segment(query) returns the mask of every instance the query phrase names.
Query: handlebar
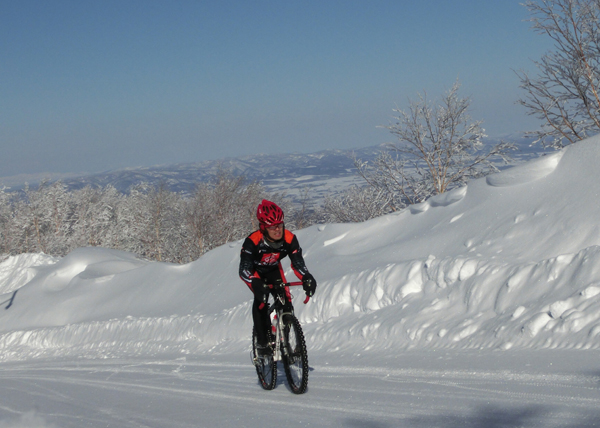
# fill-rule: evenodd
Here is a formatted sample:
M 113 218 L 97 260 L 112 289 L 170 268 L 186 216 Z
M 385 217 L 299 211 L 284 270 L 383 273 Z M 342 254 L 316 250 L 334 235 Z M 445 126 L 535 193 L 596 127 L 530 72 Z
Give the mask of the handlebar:
M 304 284 L 300 281 L 295 281 L 297 282 L 289 282 L 285 283 L 281 282 L 281 286 L 301 286 Z M 307 295 L 305 301 L 304 299 L 304 304 L 307 304 L 310 299 L 310 296 Z M 269 285 L 270 288 L 274 287 L 272 286 L 274 285 Z
M 293 282 L 287 283 L 287 285 L 292 286 L 302 286 L 303 284 L 302 282 L 298 281 L 297 282 Z M 306 295 L 306 297 L 303 303 L 306 304 L 307 304 L 310 299 L 310 296 Z

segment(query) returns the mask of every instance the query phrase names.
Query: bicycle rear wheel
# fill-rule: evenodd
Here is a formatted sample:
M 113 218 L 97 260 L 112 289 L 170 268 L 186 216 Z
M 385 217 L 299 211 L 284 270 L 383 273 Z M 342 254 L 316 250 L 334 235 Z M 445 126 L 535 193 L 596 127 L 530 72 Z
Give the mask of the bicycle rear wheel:
M 291 323 L 285 327 L 284 332 L 285 343 L 281 346 L 286 348 L 282 350 L 283 358 L 282 358 L 287 379 L 293 393 L 298 394 L 304 393 L 307 389 L 309 368 L 307 352 L 304 335 L 300 324 L 295 316 L 290 315 Z
M 277 379 L 277 364 L 272 355 L 268 356 L 258 356 L 256 347 L 257 341 L 256 331 L 253 328 L 252 341 L 253 350 L 252 348 L 253 362 L 255 366 L 259 381 L 262 387 L 267 390 L 271 390 L 275 388 Z M 272 342 L 271 333 L 268 341 Z

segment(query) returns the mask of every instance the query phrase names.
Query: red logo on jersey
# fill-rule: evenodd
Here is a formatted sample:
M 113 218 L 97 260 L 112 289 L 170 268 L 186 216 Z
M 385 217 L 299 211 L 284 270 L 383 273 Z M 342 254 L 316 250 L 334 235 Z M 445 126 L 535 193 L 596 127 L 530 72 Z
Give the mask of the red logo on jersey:
M 262 256 L 261 264 L 264 265 L 274 265 L 278 263 L 280 255 L 279 253 L 267 253 Z

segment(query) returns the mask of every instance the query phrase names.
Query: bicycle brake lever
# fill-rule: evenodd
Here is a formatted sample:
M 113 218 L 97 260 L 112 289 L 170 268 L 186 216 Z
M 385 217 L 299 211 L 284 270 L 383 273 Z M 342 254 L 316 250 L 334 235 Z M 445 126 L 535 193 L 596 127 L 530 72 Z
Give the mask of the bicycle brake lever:
M 310 299 L 310 296 L 307 295 L 305 301 L 304 299 L 304 304 L 307 304 Z

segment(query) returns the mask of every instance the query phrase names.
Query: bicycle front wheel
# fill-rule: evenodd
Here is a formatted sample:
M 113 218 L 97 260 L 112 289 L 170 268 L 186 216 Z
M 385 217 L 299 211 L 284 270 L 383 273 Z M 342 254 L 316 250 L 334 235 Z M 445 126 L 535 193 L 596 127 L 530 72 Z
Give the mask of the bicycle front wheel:
M 309 369 L 307 351 L 304 335 L 300 324 L 296 316 L 290 315 L 290 324 L 286 325 L 284 329 L 284 342 L 282 345 L 283 362 L 286 375 L 288 382 L 293 393 L 298 394 L 304 393 L 307 389 Z
M 258 356 L 256 347 L 257 341 L 256 331 L 253 329 L 252 341 L 253 349 L 253 362 L 255 366 L 259 381 L 262 387 L 267 390 L 271 390 L 275 388 L 277 379 L 277 364 L 272 355 L 266 356 Z M 269 332 L 270 340 L 272 338 Z

